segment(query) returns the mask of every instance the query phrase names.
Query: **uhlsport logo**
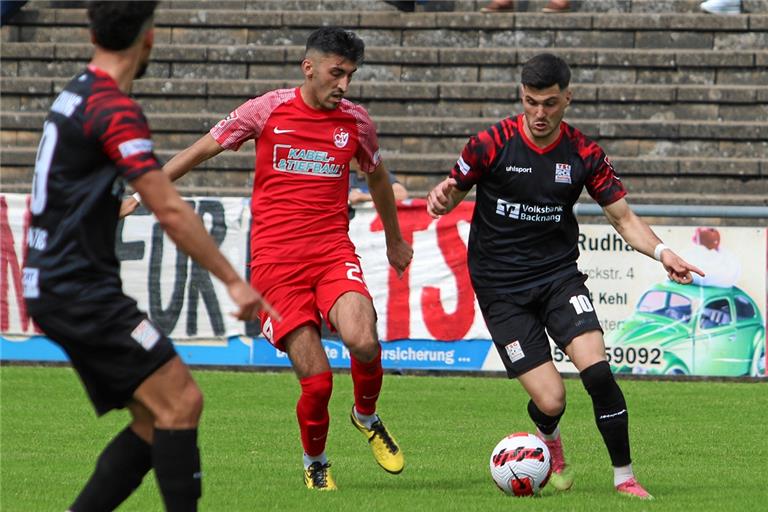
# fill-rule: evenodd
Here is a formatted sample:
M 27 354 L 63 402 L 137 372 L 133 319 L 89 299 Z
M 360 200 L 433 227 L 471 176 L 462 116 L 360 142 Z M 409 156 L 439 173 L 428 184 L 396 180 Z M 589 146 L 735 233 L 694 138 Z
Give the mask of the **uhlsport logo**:
M 340 148 L 344 148 L 347 144 L 349 140 L 349 132 L 345 130 L 345 129 L 341 127 L 337 127 L 333 133 L 333 141 L 336 147 Z
M 561 183 L 570 184 L 572 183 L 571 176 L 571 166 L 568 164 L 560 163 L 556 163 L 555 168 L 555 183 Z

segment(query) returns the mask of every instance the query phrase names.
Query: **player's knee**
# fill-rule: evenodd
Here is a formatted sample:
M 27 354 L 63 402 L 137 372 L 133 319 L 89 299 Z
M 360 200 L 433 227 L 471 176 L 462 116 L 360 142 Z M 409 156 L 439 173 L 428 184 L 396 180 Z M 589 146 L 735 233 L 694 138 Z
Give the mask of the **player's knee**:
M 554 393 L 556 394 L 551 394 L 541 397 L 537 397 L 535 401 L 534 401 L 536 408 L 544 414 L 551 417 L 558 417 L 563 413 L 565 406 L 565 393 Z
M 363 363 L 369 363 L 378 357 L 380 350 L 379 340 L 374 329 L 361 329 L 343 341 L 354 358 Z
M 192 381 L 185 386 L 176 396 L 167 401 L 166 405 L 160 410 L 155 413 L 156 419 L 155 426 L 159 428 L 170 429 L 185 429 L 197 427 L 203 408 L 203 396 L 201 391 L 197 385 Z
M 601 361 L 592 365 L 580 372 L 580 377 L 585 388 L 590 396 L 594 397 L 602 395 L 614 394 L 619 387 L 610 369 L 610 365 L 605 361 Z

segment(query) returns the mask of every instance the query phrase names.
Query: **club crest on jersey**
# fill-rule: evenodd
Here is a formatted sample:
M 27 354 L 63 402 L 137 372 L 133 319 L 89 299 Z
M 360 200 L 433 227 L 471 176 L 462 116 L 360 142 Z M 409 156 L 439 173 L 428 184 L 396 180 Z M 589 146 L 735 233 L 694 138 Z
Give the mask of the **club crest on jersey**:
M 344 148 L 347 144 L 349 140 L 349 132 L 345 130 L 345 129 L 341 127 L 337 127 L 333 133 L 333 141 L 336 147 L 340 148 Z
M 555 183 L 561 183 L 570 184 L 572 183 L 571 176 L 571 165 L 567 164 L 560 163 L 556 163 L 555 168 Z

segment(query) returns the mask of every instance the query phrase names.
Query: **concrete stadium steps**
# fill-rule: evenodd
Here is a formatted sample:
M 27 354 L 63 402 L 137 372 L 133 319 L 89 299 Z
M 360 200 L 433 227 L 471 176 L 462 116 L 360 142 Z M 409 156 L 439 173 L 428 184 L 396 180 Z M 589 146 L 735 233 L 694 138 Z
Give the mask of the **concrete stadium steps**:
M 604 119 L 576 119 L 574 124 L 596 141 L 617 140 L 642 138 L 646 140 L 698 140 L 703 141 L 756 143 L 765 142 L 767 132 L 765 122 L 684 120 L 626 120 Z M 451 137 L 466 141 L 467 136 L 483 130 L 498 121 L 494 118 L 419 117 L 377 116 L 376 121 L 380 137 L 395 136 L 422 138 Z M 203 134 L 226 115 L 203 112 L 191 113 L 160 113 L 146 113 L 153 133 L 194 133 Z M 42 125 L 45 115 L 45 111 L 27 112 L 2 111 L 0 117 L 4 131 L 38 131 Z
M 768 10 L 737 16 L 714 16 L 693 11 L 682 13 L 657 12 L 632 14 L 579 12 L 555 15 L 531 12 L 492 14 L 473 12 L 419 13 L 407 14 L 397 12 L 354 10 L 343 11 L 225 10 L 217 7 L 184 10 L 161 8 L 156 15 L 155 43 L 194 44 L 269 44 L 302 45 L 311 30 L 321 25 L 340 25 L 358 32 L 370 46 L 386 46 L 487 47 L 507 46 L 624 48 L 703 48 L 721 50 L 737 47 L 765 48 L 765 33 L 768 28 Z M 83 9 L 30 9 L 21 11 L 3 31 L 3 41 L 43 42 L 48 41 L 66 42 L 88 40 L 87 18 Z
M 768 205 L 768 170 L 763 161 L 751 159 L 713 158 L 687 159 L 651 158 L 633 159 L 618 157 L 613 159 L 617 167 L 626 170 L 621 173 L 623 182 L 631 192 L 631 201 L 638 203 L 675 203 L 698 204 L 704 201 L 720 204 L 749 205 Z M 225 153 L 202 165 L 176 184 L 184 194 L 246 196 L 252 185 L 253 148 L 249 144 L 237 153 Z M 413 192 L 412 197 L 420 197 L 445 177 L 455 161 L 457 155 L 403 155 L 385 153 L 383 157 L 389 168 L 407 168 L 417 161 L 416 166 L 426 171 L 418 172 L 398 172 L 399 180 Z M 31 177 L 36 147 L 10 147 L 3 151 L 3 192 L 26 192 L 30 190 Z M 169 159 L 175 151 L 157 151 L 161 159 Z M 653 172 L 628 174 L 632 168 Z M 756 175 L 739 175 L 745 168 Z M 718 166 L 731 171 L 728 175 L 718 171 Z M 759 176 L 754 169 L 761 169 Z
M 198 9 L 257 10 L 327 11 L 344 10 L 380 11 L 398 13 L 395 8 L 380 0 L 173 0 L 162 2 L 161 9 Z M 577 12 L 612 13 L 684 13 L 699 12 L 699 5 L 702 0 L 572 0 L 573 10 Z M 457 12 L 477 12 L 482 7 L 488 4 L 490 0 L 428 0 Z M 538 12 L 547 4 L 549 0 L 517 0 L 516 4 L 518 12 Z M 766 0 L 741 0 L 746 12 L 765 12 Z M 421 5 L 417 5 L 417 12 L 423 13 L 426 9 Z M 39 2 L 43 4 L 60 4 L 63 2 Z
M 247 0 L 163 2 L 157 14 L 156 45 L 147 78 L 136 82 L 133 91 L 147 112 L 160 156 L 167 157 L 190 144 L 243 100 L 275 88 L 293 86 L 301 81 L 299 67 L 306 35 L 318 25 L 339 24 L 355 30 L 367 41 L 366 61 L 356 75 L 348 97 L 365 105 L 379 126 L 382 151 L 389 167 L 418 196 L 426 192 L 454 163 L 468 136 L 521 109 L 516 85 L 522 63 L 541 50 L 559 54 L 572 64 L 575 99 L 567 119 L 606 149 L 635 197 L 664 198 L 671 181 L 683 183 L 682 190 L 697 194 L 715 193 L 736 194 L 754 203 L 768 203 L 768 0 L 746 0 L 744 5 L 753 15 L 715 16 L 698 13 L 699 0 L 585 0 L 574 3 L 576 13 L 540 14 L 546 0 L 517 1 L 521 12 L 489 15 L 477 12 L 488 1 L 456 0 L 453 12 L 423 12 L 403 14 L 381 0 Z M 62 2 L 30 2 L 19 16 L 1 30 L 0 60 L 2 179 L 0 190 L 28 189 L 40 126 L 54 96 L 91 56 L 84 9 L 53 8 Z M 251 144 L 236 154 L 227 152 L 180 184 L 186 192 L 247 194 L 253 168 Z
M 768 85 L 630 84 L 597 84 L 581 83 L 572 86 L 575 98 L 568 115 L 577 118 L 648 119 L 660 117 L 667 119 L 717 119 L 729 121 L 758 121 L 768 117 Z M 355 80 L 348 95 L 353 101 L 363 102 L 371 115 L 421 115 L 463 117 L 492 117 L 518 110 L 519 88 L 507 82 L 486 82 L 479 84 L 444 82 L 417 83 Z M 186 109 L 190 112 L 227 113 L 241 102 L 275 88 L 295 87 L 300 82 L 293 80 L 178 79 L 146 78 L 135 82 L 133 92 L 147 112 Z M 5 109 L 24 111 L 47 110 L 54 98 L 71 78 L 49 77 L 7 77 L 0 77 Z M 84 64 L 76 70 L 83 70 Z
M 767 47 L 714 51 L 710 49 L 651 49 L 609 48 L 547 49 L 565 58 L 572 66 L 574 84 L 656 84 L 740 85 L 745 83 L 768 86 L 768 76 L 764 71 L 768 65 L 768 51 Z M 542 48 L 438 48 L 427 46 L 378 46 L 367 49 L 365 64 L 355 74 L 355 80 L 371 80 L 410 83 L 455 82 L 481 85 L 488 82 L 518 83 L 520 66 L 530 57 L 541 52 Z M 284 46 L 207 44 L 178 44 L 157 44 L 147 75 L 152 78 L 171 78 L 266 79 L 299 80 L 301 76 L 299 66 L 304 48 L 295 45 Z M 2 76 L 67 77 L 77 72 L 90 57 L 88 45 L 59 42 L 7 42 L 2 45 Z

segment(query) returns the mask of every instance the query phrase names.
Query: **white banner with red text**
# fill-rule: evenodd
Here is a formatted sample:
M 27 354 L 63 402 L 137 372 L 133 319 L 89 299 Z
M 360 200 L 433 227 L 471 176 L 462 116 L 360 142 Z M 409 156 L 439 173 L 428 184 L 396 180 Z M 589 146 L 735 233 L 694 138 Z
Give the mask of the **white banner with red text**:
M 633 251 L 609 225 L 581 224 L 579 268 L 589 276 L 590 297 L 573 297 L 571 303 L 578 313 L 595 309 L 606 334 L 607 354 L 615 372 L 736 376 L 765 374 L 765 327 L 768 238 L 765 227 L 657 226 L 653 228 L 666 244 L 706 272 L 706 277 L 687 287 L 669 283 L 661 263 Z M 350 223 L 350 236 L 357 248 L 365 278 L 375 302 L 385 367 L 394 369 L 496 371 L 504 369 L 487 330 L 470 284 L 466 263 L 466 247 L 474 203 L 467 201 L 437 221 L 427 215 L 423 201 L 413 200 L 397 206 L 402 235 L 415 248 L 412 266 L 399 278 L 387 262 L 383 226 L 374 209 L 365 206 L 356 209 Z M 222 285 L 177 249 L 148 212 L 142 209 L 119 224 L 117 249 L 125 291 L 173 340 L 188 363 L 276 366 L 289 366 L 286 356 L 261 338 L 259 325 L 240 323 L 227 314 L 235 309 Z M 21 272 L 28 222 L 26 194 L 0 194 L 0 332 L 0 360 L 59 360 L 64 354 L 40 334 L 27 316 L 21 295 Z M 247 200 L 240 198 L 188 198 L 222 251 L 236 267 L 247 273 L 250 214 Z M 330 362 L 337 367 L 349 366 L 349 355 L 342 343 L 329 337 L 324 342 Z M 560 371 L 576 371 L 567 356 L 553 346 L 553 358 Z

